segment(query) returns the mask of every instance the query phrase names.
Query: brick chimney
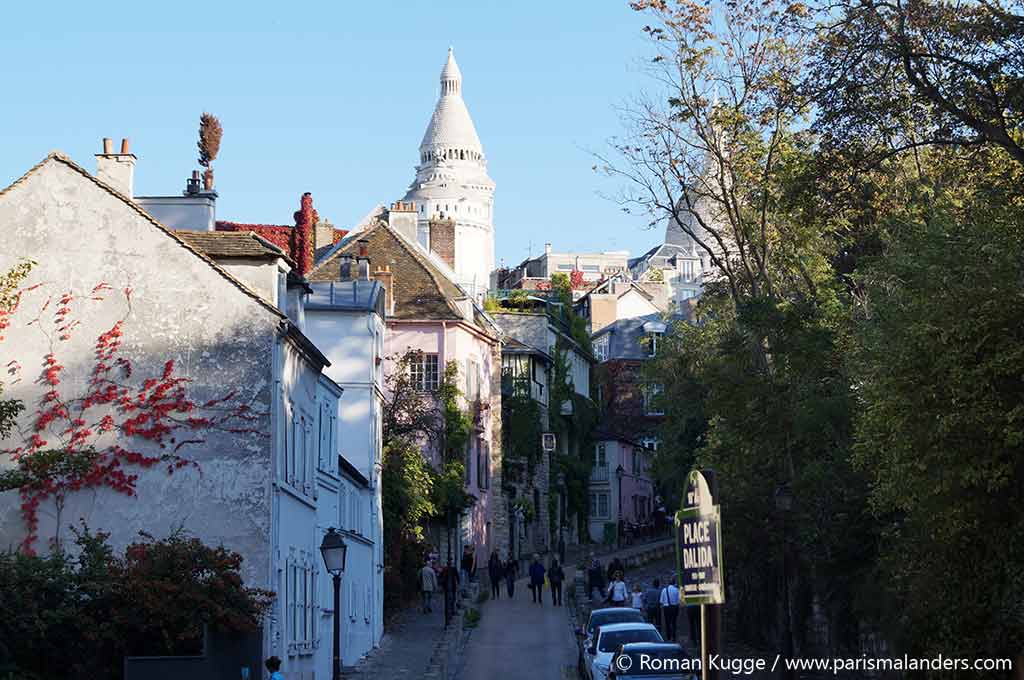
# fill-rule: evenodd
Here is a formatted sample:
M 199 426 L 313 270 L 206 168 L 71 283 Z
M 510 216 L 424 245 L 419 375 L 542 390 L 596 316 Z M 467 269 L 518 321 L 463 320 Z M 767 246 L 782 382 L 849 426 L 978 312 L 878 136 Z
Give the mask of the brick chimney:
M 133 198 L 133 179 L 136 157 L 129 150 L 129 141 L 126 137 L 121 140 L 120 153 L 114 153 L 112 138 L 103 138 L 103 153 L 96 154 L 97 164 L 97 178 L 129 198 Z
M 310 192 L 306 192 L 302 196 L 300 204 L 300 210 L 294 213 L 295 227 L 292 234 L 291 255 L 295 261 L 297 273 L 302 276 L 306 276 L 311 271 L 313 264 L 313 243 L 315 226 L 319 218 L 313 207 L 313 200 Z
M 385 265 L 382 267 L 379 265 L 373 273 L 372 278 L 379 282 L 384 291 L 385 299 L 385 313 L 389 316 L 393 315 L 394 311 L 393 280 L 393 274 L 390 270 L 390 265 Z
M 436 254 L 441 260 L 454 270 L 455 266 L 455 221 L 451 218 L 436 216 L 429 220 L 429 236 L 430 250 Z
M 353 272 L 352 268 L 353 264 L 353 257 L 346 253 L 341 255 L 340 261 L 339 281 L 351 281 L 353 277 Z

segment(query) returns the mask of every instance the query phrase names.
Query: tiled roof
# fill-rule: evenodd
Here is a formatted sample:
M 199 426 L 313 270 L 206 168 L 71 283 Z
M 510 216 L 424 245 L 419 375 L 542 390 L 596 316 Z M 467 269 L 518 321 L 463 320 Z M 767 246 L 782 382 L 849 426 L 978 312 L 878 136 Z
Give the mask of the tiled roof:
M 244 258 L 269 259 L 284 258 L 293 266 L 291 259 L 285 250 L 253 232 L 232 232 L 228 231 L 206 232 L 183 230 L 176 230 L 176 235 L 195 248 L 214 258 Z
M 324 259 L 316 263 L 308 278 L 314 284 L 339 280 L 341 256 L 345 254 L 356 256 L 359 247 L 357 240 L 366 239 L 371 270 L 388 264 L 393 275 L 393 295 L 395 312 L 390 319 L 441 319 L 465 320 L 482 325 L 478 320 L 465 318 L 459 305 L 468 296 L 423 254 L 417 252 L 417 246 L 408 242 L 384 222 L 378 221 L 356 234 L 352 234 Z

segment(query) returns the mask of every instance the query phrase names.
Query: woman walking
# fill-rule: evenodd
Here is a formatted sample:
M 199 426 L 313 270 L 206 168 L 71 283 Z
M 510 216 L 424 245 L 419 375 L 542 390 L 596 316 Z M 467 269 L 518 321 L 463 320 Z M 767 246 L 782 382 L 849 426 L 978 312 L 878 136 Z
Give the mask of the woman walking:
M 613 607 L 626 607 L 628 590 L 623 580 L 623 573 L 620 571 L 614 573 L 613 580 L 608 588 L 607 597 Z
M 500 587 L 503 574 L 503 567 L 497 550 L 495 548 L 490 557 L 488 563 L 488 573 L 491 589 L 491 595 L 492 599 L 499 599 L 501 587 Z

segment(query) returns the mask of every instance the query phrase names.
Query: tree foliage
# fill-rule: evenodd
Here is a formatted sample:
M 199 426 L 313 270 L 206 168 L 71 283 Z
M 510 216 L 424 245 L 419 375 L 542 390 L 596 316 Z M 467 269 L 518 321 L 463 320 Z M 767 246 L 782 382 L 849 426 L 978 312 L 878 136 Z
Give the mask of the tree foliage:
M 76 557 L 61 550 L 40 558 L 22 553 L 0 553 L 0 598 L 5 604 L 5 616 L 0 619 L 0 667 L 14 668 L 16 677 L 61 678 L 120 678 L 125 655 L 177 655 L 199 653 L 204 624 L 225 632 L 256 631 L 272 601 L 273 593 L 243 586 L 240 572 L 242 557 L 223 547 L 210 547 L 180 532 L 160 540 L 144 534 L 118 556 L 106 542 L 107 534 L 91 532 L 84 526 L 75 531 Z
M 864 631 L 877 632 L 895 654 L 1015 658 L 1024 635 L 1024 556 L 1020 546 L 1024 476 L 1023 450 L 1024 198 L 1021 156 L 1021 18 L 1019 2 L 842 3 L 819 7 L 765 0 L 744 0 L 722 7 L 683 0 L 651 0 L 631 3 L 654 21 L 645 30 L 653 40 L 656 92 L 626 111 L 627 132 L 600 167 L 625 182 L 622 203 L 647 215 L 651 224 L 675 224 L 714 267 L 692 324 L 674 324 L 650 370 L 666 385 L 663 442 L 654 464 L 657 477 L 671 489 L 692 466 L 711 467 L 719 475 L 731 612 L 741 636 L 754 643 L 781 644 L 783 553 L 788 554 L 797 651 L 859 651 Z M 773 500 L 782 484 L 793 490 L 793 509 L 784 515 Z M 825 631 L 809 626 L 813 612 L 824 613 Z

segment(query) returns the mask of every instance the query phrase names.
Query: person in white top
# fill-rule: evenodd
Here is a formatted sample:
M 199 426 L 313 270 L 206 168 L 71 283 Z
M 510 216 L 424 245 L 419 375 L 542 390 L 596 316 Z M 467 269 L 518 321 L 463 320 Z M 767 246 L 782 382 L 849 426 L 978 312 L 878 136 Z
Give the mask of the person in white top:
M 662 613 L 662 619 L 664 623 L 666 641 L 673 642 L 676 640 L 678 614 L 680 599 L 680 591 L 676 584 L 676 579 L 672 578 L 668 585 L 662 590 L 660 601 Z
M 631 607 L 643 611 L 643 594 L 640 583 L 635 583 L 631 595 Z
M 615 573 L 612 583 L 609 585 L 607 593 L 608 598 L 611 602 L 612 606 L 621 607 L 625 607 L 628 593 L 626 585 L 622 579 L 623 575 L 621 571 Z

